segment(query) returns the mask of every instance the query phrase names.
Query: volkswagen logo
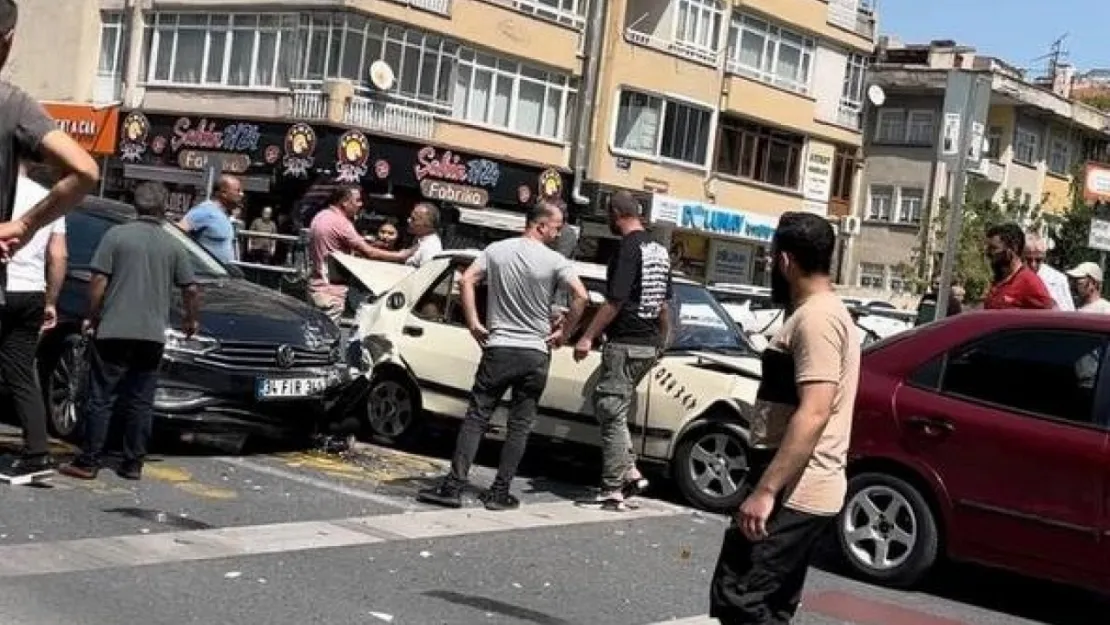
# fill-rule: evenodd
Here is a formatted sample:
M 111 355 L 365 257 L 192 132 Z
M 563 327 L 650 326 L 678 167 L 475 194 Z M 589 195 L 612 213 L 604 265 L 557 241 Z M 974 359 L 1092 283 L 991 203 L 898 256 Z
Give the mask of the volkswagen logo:
M 294 349 L 289 345 L 280 345 L 276 351 L 276 360 L 279 367 L 287 369 L 294 365 L 296 356 Z

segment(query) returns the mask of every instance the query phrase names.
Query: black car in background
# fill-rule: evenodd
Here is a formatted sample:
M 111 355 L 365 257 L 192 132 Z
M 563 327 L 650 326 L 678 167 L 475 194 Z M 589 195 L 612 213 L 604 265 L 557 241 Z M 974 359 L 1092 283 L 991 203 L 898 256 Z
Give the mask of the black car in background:
M 245 280 L 237 269 L 224 266 L 175 226 L 166 222 L 163 226 L 189 254 L 201 289 L 200 332 L 188 338 L 175 329 L 180 323 L 180 299 L 175 303 L 155 403 L 155 428 L 170 428 L 193 435 L 287 437 L 312 434 L 325 414 L 342 395 L 348 377 L 339 328 L 324 315 L 302 302 Z M 91 197 L 67 217 L 68 275 L 58 301 L 59 325 L 44 336 L 39 349 L 39 369 L 49 407 L 49 425 L 55 436 L 72 437 L 77 429 L 84 367 L 80 326 L 88 305 L 89 262 L 107 230 L 136 217 L 131 205 Z

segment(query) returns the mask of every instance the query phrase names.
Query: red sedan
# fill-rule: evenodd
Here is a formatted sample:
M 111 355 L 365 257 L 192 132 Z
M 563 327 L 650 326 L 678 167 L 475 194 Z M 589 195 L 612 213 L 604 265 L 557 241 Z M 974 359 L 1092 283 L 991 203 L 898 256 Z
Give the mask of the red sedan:
M 1110 593 L 1110 375 L 1104 373 L 1110 336 L 1110 316 L 1038 311 L 992 311 L 967 313 L 892 337 L 865 349 L 850 458 L 850 484 L 845 508 L 836 525 L 840 546 L 852 568 L 869 580 L 894 585 L 910 585 L 922 578 L 942 555 Z

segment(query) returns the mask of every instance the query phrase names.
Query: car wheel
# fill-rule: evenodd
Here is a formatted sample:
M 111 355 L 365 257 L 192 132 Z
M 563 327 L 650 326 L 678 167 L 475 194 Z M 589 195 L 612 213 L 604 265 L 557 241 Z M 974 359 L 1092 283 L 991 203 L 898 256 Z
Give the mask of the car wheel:
M 83 390 L 83 384 L 87 369 L 83 342 L 75 337 L 70 337 L 64 341 L 50 374 L 49 382 L 48 427 L 51 434 L 56 437 L 67 440 L 76 438 L 79 428 L 80 412 L 78 406 Z
M 711 511 L 724 512 L 733 510 L 741 504 L 745 491 L 741 488 L 749 470 L 747 441 L 735 431 L 720 425 L 711 425 L 688 434 L 679 444 L 672 462 L 672 473 L 683 496 L 694 505 Z
M 903 479 L 880 473 L 864 473 L 850 479 L 846 505 L 837 519 L 837 535 L 842 553 L 851 568 L 869 581 L 894 586 L 911 586 L 920 580 L 936 562 L 939 551 L 939 532 L 933 511 L 919 491 Z
M 367 425 L 371 436 L 393 442 L 399 442 L 411 437 L 418 425 L 419 415 L 419 394 L 413 385 L 395 376 L 387 375 L 375 380 L 372 384 L 368 397 Z

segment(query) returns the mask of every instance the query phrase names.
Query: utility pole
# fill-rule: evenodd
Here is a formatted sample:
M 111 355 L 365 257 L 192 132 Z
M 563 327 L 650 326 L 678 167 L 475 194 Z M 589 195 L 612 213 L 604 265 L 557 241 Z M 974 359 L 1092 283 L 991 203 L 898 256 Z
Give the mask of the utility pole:
M 984 129 L 992 89 L 993 75 L 959 70 L 949 70 L 944 106 L 943 125 L 940 144 L 938 148 L 940 160 L 949 164 L 950 196 L 945 250 L 934 319 L 942 319 L 947 313 L 954 271 L 957 260 L 962 223 L 965 188 L 969 165 L 977 165 L 981 158 L 984 138 Z

